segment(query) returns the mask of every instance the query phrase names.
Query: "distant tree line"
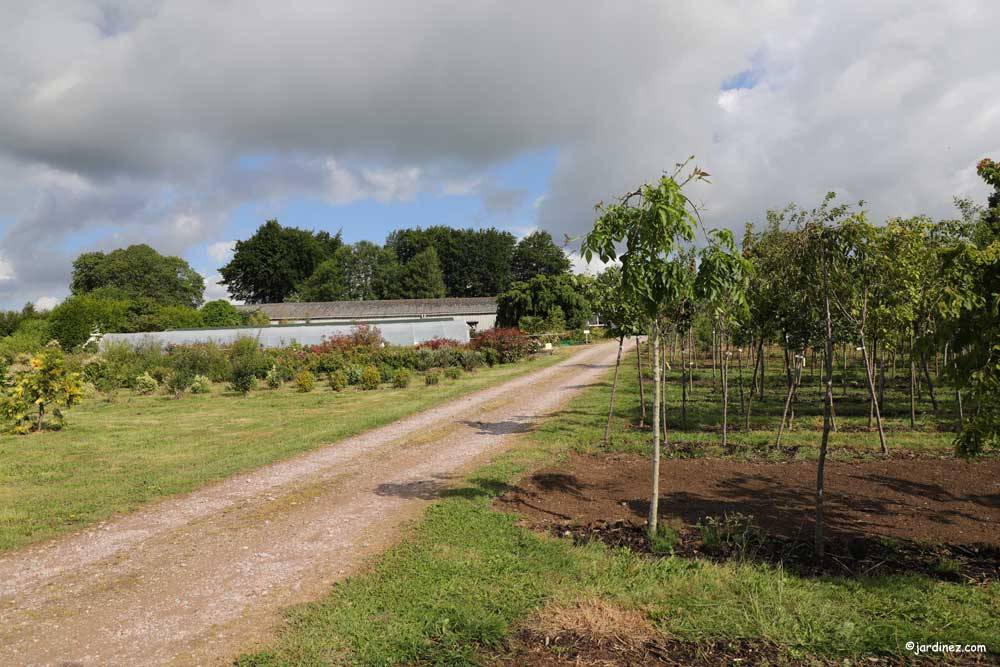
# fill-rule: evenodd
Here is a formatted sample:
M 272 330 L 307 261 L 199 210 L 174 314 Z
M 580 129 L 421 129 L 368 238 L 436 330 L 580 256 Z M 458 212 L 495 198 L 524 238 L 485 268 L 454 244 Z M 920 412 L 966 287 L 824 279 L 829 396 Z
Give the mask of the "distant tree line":
M 511 234 L 493 229 L 454 229 L 444 226 L 395 230 L 383 246 L 367 241 L 347 245 L 340 235 L 282 226 L 275 220 L 268 220 L 249 239 L 238 241 L 231 261 L 220 270 L 232 297 L 252 303 L 270 302 L 434 298 L 449 296 L 493 296 L 509 291 L 509 320 L 514 327 L 527 315 L 526 325 L 540 327 L 533 317 L 550 325 L 568 321 L 576 324 L 589 316 L 589 310 L 567 294 L 573 282 L 568 257 L 547 232 L 535 232 L 517 242 Z M 135 245 L 107 252 L 86 252 L 74 260 L 69 297 L 50 312 L 39 312 L 30 303 L 19 311 L 0 312 L 0 358 L 12 359 L 20 354 L 33 353 L 50 340 L 55 339 L 67 350 L 86 343 L 94 333 L 160 331 L 168 329 L 265 325 L 268 319 L 259 313 L 242 313 L 225 299 L 204 303 L 204 279 L 181 257 L 162 255 L 149 245 Z
M 225 299 L 203 303 L 204 280 L 186 261 L 179 257 L 162 255 L 148 245 L 134 245 L 107 253 L 91 252 L 82 254 L 74 261 L 69 297 L 49 312 L 40 312 L 30 303 L 21 310 L 0 313 L 0 357 L 9 360 L 20 354 L 31 354 L 54 338 L 65 349 L 73 349 L 85 343 L 94 333 L 158 331 L 167 329 L 236 326 L 267 323 L 260 315 L 241 313 Z
M 393 230 L 382 247 L 367 240 L 347 245 L 339 235 L 281 226 L 277 220 L 268 220 L 250 238 L 237 242 L 232 260 L 219 270 L 233 298 L 251 303 L 493 296 L 504 292 L 517 282 L 529 280 L 539 275 L 553 276 L 566 274 L 571 269 L 568 257 L 547 232 L 538 231 L 517 241 L 512 234 L 494 229 L 457 229 L 445 226 Z

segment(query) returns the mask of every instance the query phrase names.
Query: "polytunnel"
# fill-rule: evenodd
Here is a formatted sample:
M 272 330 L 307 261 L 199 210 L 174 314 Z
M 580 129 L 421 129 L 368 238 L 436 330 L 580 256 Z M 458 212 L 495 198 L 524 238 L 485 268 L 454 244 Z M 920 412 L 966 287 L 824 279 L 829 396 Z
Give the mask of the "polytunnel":
M 469 341 L 469 326 L 464 322 L 448 318 L 426 318 L 410 320 L 396 320 L 376 322 L 358 322 L 347 324 L 305 324 L 258 327 L 236 327 L 228 328 L 171 330 L 159 332 L 121 333 L 105 334 L 101 340 L 101 348 L 113 343 L 142 344 L 157 344 L 163 347 L 209 343 L 228 345 L 241 338 L 254 338 L 264 348 L 284 347 L 296 343 L 304 345 L 320 344 L 327 338 L 351 334 L 358 325 L 367 325 L 379 330 L 386 344 L 406 346 L 415 345 L 436 338 L 452 339 L 463 343 Z

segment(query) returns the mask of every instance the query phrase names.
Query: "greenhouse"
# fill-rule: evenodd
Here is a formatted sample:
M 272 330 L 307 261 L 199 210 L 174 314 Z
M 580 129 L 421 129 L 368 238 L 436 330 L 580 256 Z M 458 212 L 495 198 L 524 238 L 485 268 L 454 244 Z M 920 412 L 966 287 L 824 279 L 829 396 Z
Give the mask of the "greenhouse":
M 360 322 L 346 324 L 293 325 L 258 327 L 238 327 L 230 328 L 171 330 L 159 332 L 125 333 L 105 334 L 101 340 L 100 346 L 123 342 L 131 345 L 148 344 L 158 344 L 163 347 L 209 343 L 228 345 L 240 338 L 254 338 L 265 348 L 285 347 L 294 343 L 309 345 L 322 343 L 324 339 L 350 334 L 359 325 L 366 325 L 378 328 L 386 344 L 409 346 L 440 337 L 465 342 L 469 342 L 469 327 L 463 322 L 448 318 L 426 318 L 424 319 Z

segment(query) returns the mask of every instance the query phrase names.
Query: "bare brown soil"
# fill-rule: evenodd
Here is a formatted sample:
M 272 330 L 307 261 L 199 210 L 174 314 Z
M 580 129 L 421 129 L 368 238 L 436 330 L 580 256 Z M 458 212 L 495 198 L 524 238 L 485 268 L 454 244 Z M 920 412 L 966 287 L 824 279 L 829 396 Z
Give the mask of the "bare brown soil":
M 761 463 L 712 458 L 667 460 L 661 468 L 661 516 L 680 533 L 675 551 L 681 555 L 730 556 L 707 549 L 696 526 L 707 518 L 736 513 L 752 516 L 757 536 L 751 556 L 767 561 L 782 561 L 807 573 L 876 574 L 891 572 L 918 572 L 949 580 L 984 582 L 997 579 L 1000 558 L 1000 461 L 993 459 L 975 462 L 935 457 L 829 463 L 826 474 L 826 506 L 829 559 L 818 564 L 811 554 L 816 466 L 814 462 Z M 651 550 L 645 534 L 645 518 L 648 507 L 649 462 L 636 455 L 573 455 L 557 466 L 537 472 L 497 500 L 498 507 L 520 514 L 530 527 L 587 541 L 594 539 L 643 551 Z

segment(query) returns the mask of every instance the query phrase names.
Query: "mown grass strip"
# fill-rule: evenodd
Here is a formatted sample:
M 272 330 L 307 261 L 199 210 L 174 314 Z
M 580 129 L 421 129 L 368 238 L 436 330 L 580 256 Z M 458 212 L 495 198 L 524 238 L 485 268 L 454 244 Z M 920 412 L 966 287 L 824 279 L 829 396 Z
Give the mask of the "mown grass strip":
M 486 368 L 434 386 L 414 382 L 409 388 L 335 392 L 323 386 L 310 393 L 299 393 L 291 388 L 254 391 L 246 399 L 216 386 L 212 394 L 182 397 L 122 395 L 113 403 L 91 398 L 68 413 L 69 424 L 63 431 L 0 437 L 0 551 L 9 549 L 83 527 L 160 498 L 192 490 L 218 480 L 363 432 L 469 393 L 557 363 L 571 353 L 563 350 L 554 355 L 545 355 L 514 365 Z

